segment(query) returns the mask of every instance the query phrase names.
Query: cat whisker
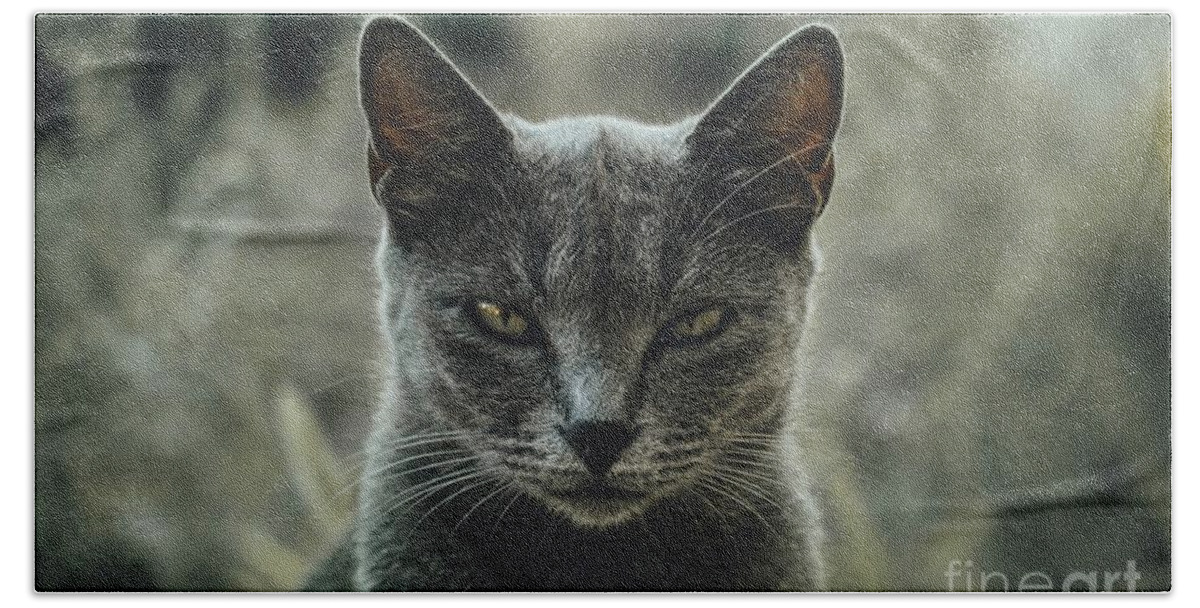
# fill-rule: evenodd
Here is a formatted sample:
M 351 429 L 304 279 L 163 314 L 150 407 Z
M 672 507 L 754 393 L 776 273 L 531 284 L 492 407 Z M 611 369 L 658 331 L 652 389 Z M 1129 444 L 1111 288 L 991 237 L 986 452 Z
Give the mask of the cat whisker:
M 725 453 L 740 453 L 743 455 L 754 455 L 773 458 L 777 456 L 780 447 L 776 445 L 746 444 L 734 444 L 730 443 L 720 447 L 719 451 Z
M 697 497 L 703 501 L 707 507 L 723 521 L 728 526 L 728 515 L 715 504 L 710 498 L 700 491 L 694 486 L 690 486 L 687 490 L 689 494 Z
M 772 451 L 778 449 L 782 444 L 777 441 L 773 441 L 762 439 L 727 439 L 721 449 L 729 447 L 744 449 L 755 449 L 767 451 Z
M 776 453 L 772 451 L 759 451 L 751 449 L 745 449 L 729 448 L 727 447 L 722 449 L 715 461 L 746 466 L 754 468 L 768 468 L 770 465 L 777 464 L 779 460 Z
M 735 455 L 731 455 L 720 459 L 720 462 L 723 462 L 727 464 L 736 464 L 746 466 L 752 466 L 752 468 L 762 468 L 767 465 L 761 460 L 753 460 Z
M 726 441 L 733 442 L 759 444 L 765 445 L 778 443 L 781 439 L 776 436 L 769 436 L 765 435 L 761 436 L 751 436 L 743 435 L 729 434 L 722 438 Z
M 725 441 L 729 443 L 756 445 L 776 445 L 780 442 L 777 438 L 771 437 L 748 437 L 732 436 L 725 437 Z
M 714 461 L 757 467 L 765 467 L 769 465 L 778 463 L 778 460 L 773 453 L 737 450 L 733 449 L 724 449 L 721 453 Z
M 410 462 L 440 456 L 464 453 L 470 453 L 470 450 L 463 448 L 454 448 L 454 449 L 425 452 L 394 461 L 367 472 L 367 474 L 372 476 L 384 474 L 394 470 L 399 467 Z M 399 471 L 403 473 L 408 471 Z
M 445 472 L 440 475 L 403 488 L 399 491 L 395 497 L 401 499 L 419 493 L 425 489 L 464 472 L 472 472 L 478 469 L 469 465 L 458 466 L 454 471 Z M 405 473 L 403 472 L 398 472 L 385 477 L 380 477 L 379 481 L 383 482 L 399 478 Z
M 403 460 L 398 462 L 392 462 L 369 471 L 365 468 L 368 463 L 364 461 L 354 463 L 352 466 L 356 473 L 351 480 L 340 486 L 333 495 L 334 498 L 340 498 L 347 493 L 356 488 L 360 485 L 364 475 L 379 475 L 386 472 L 407 461 L 424 457 L 431 457 L 460 451 L 464 452 L 467 450 L 451 450 L 447 451 L 443 451 L 420 454 Z M 391 478 L 390 474 L 384 478 Z
M 406 506 L 410 508 L 446 489 L 460 483 L 484 476 L 488 472 L 467 467 L 459 470 L 452 474 L 440 477 L 435 480 L 426 483 L 431 485 L 427 485 L 419 490 L 402 493 L 398 496 L 399 500 L 393 501 L 383 513 L 384 517 L 389 516 L 397 510 Z M 433 481 L 439 482 L 434 485 Z
M 420 524 L 433 514 L 435 511 L 455 498 L 470 490 L 496 482 L 496 479 L 492 477 L 486 477 L 485 479 L 465 486 L 456 491 L 434 505 L 412 524 L 413 534 L 419 528 Z M 479 471 L 481 475 L 492 472 L 490 471 Z
M 426 480 L 412 486 L 404 487 L 402 482 L 397 482 L 403 489 L 397 494 L 397 498 L 417 493 L 431 486 L 437 481 L 441 481 L 444 477 Z M 378 481 L 382 483 L 389 483 L 403 479 L 406 472 L 398 472 L 387 476 L 380 477 Z M 469 471 L 476 470 L 478 467 L 467 464 L 461 464 L 458 468 L 445 474 L 447 476 Z
M 473 434 L 466 431 L 441 431 L 443 432 L 421 433 L 401 436 L 376 444 L 371 444 L 363 449 L 353 453 L 347 457 L 347 460 L 357 460 L 368 453 L 372 453 L 381 450 L 390 450 L 397 451 L 424 444 L 424 440 L 437 438 L 443 441 L 448 441 L 458 438 L 467 439 Z
M 770 439 L 779 439 L 779 433 L 756 433 L 748 431 L 730 431 L 730 437 L 737 438 L 747 438 Z
M 738 453 L 746 455 L 755 455 L 768 457 L 772 457 L 776 455 L 778 446 L 766 445 L 757 445 L 745 444 L 741 445 L 735 444 L 729 444 L 721 448 L 721 452 Z
M 778 446 L 782 441 L 776 436 L 741 436 L 731 435 L 725 438 L 726 442 L 732 444 L 759 446 Z
M 505 491 L 513 488 L 513 482 L 508 481 L 495 490 L 485 496 L 477 502 L 469 509 L 465 513 L 451 530 L 452 533 L 456 532 L 462 524 L 466 522 L 470 515 L 491 498 Z
M 415 434 L 398 437 L 377 445 L 376 448 L 397 448 L 406 447 L 410 445 L 420 445 L 416 441 L 425 442 L 435 440 L 440 440 L 463 439 L 472 437 L 473 433 L 466 431 L 457 430 L 453 431 L 445 431 Z
M 474 473 L 476 469 L 464 466 L 454 471 L 435 478 L 407 488 L 397 493 L 393 498 L 394 500 L 390 503 L 389 508 L 402 504 L 411 499 L 423 495 L 428 490 L 436 491 L 440 484 L 456 479 L 459 475 Z
M 382 480 L 389 480 L 409 471 L 402 471 L 398 474 L 391 473 L 383 475 L 395 468 L 410 461 L 458 453 L 468 453 L 466 449 L 458 448 L 431 452 L 426 452 L 402 459 L 398 461 L 388 463 L 370 471 L 364 470 L 352 480 L 337 490 L 333 497 L 339 498 L 359 485 L 364 474 L 372 476 L 380 476 Z M 363 463 L 355 466 L 362 467 L 367 466 Z
M 434 468 L 478 460 L 480 458 L 474 454 L 466 457 L 451 459 L 424 465 L 413 469 L 406 469 L 396 472 L 396 476 L 414 473 Z M 387 479 L 390 477 L 385 477 L 382 479 Z
M 503 518 L 521 496 L 521 490 L 517 487 L 515 481 L 509 485 L 514 489 L 514 493 L 512 497 L 501 512 L 498 514 L 490 532 L 494 535 L 498 530 L 500 523 Z
M 749 470 L 742 468 L 727 466 L 715 462 L 712 466 L 716 469 L 737 475 L 743 478 L 747 481 L 754 481 L 772 485 L 778 487 L 785 487 L 783 483 L 777 479 L 753 470 Z
M 710 471 L 706 476 L 696 480 L 697 483 L 725 497 L 741 506 L 758 519 L 769 529 L 774 529 L 768 520 L 756 509 L 747 501 L 738 494 L 731 488 L 724 488 L 718 483 L 724 479 Z
M 774 531 L 776 527 L 762 513 L 755 505 L 753 500 L 746 498 L 737 488 L 742 487 L 736 484 L 731 480 L 722 476 L 717 477 L 727 484 L 731 484 L 734 487 L 725 486 L 725 489 L 729 491 L 728 495 L 742 506 L 768 529 Z
M 439 438 L 435 439 L 428 439 L 420 441 L 413 441 L 396 445 L 382 447 L 377 450 L 381 452 L 385 451 L 399 455 L 403 454 L 421 446 L 428 446 L 425 450 L 432 449 L 439 449 L 444 447 L 447 449 L 463 449 L 461 446 L 456 444 L 459 438 Z M 436 444 L 449 444 L 448 446 L 434 445 Z
M 752 493 L 764 502 L 780 511 L 784 510 L 769 494 L 743 477 L 738 475 L 739 471 L 732 469 L 722 468 L 721 470 L 726 474 L 719 474 L 726 482 L 742 488 L 746 491 Z

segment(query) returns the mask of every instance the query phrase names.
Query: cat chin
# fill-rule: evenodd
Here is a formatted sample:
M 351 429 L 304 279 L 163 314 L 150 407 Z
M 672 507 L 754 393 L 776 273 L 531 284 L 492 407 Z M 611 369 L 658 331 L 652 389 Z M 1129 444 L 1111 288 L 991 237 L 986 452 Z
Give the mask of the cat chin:
M 582 500 L 568 499 L 545 494 L 541 499 L 552 511 L 566 518 L 579 527 L 588 528 L 607 528 L 625 523 L 643 514 L 654 501 L 651 496 L 634 500 Z

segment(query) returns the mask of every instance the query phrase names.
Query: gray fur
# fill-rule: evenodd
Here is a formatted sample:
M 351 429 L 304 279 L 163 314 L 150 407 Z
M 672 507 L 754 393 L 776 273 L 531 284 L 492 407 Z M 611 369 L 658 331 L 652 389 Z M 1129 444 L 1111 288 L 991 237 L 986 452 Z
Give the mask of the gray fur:
M 358 517 L 349 551 L 337 562 L 353 580 L 326 573 L 326 588 L 459 590 L 466 589 L 820 589 L 819 524 L 789 428 L 796 379 L 794 363 L 813 266 L 808 231 L 828 196 L 835 113 L 822 128 L 819 155 L 789 162 L 797 149 L 788 132 L 744 131 L 756 121 L 769 121 L 782 67 L 814 51 L 836 52 L 836 106 L 840 109 L 840 52 L 828 30 L 807 28 L 773 50 L 704 116 L 657 128 L 608 117 L 567 119 L 536 125 L 494 113 L 451 68 L 420 82 L 405 81 L 405 105 L 380 101 L 378 62 L 425 52 L 421 35 L 399 20 L 375 20 L 364 35 L 364 103 L 371 126 L 374 190 L 389 219 L 379 250 L 383 318 L 392 374 L 369 440 Z M 578 418 L 620 423 L 638 431 L 604 478 L 609 498 L 581 498 L 570 493 L 594 479 L 563 436 L 564 421 Z M 496 340 L 468 319 L 476 298 L 516 307 L 536 326 L 537 340 L 519 345 Z M 663 345 L 661 333 L 672 321 L 712 306 L 725 309 L 733 321 L 707 343 Z M 396 110 L 410 110 L 440 131 L 396 135 Z M 808 177 L 827 165 L 828 179 L 819 183 Z M 473 101 L 422 105 L 424 99 Z

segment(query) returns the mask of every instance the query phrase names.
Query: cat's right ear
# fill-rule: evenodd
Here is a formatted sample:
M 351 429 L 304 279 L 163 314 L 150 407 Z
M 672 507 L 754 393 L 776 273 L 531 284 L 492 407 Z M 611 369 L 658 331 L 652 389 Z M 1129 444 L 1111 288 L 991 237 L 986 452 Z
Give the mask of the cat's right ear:
M 449 190 L 484 178 L 482 172 L 496 169 L 506 160 L 512 136 L 494 109 L 436 47 L 422 34 L 407 22 L 393 18 L 381 17 L 373 20 L 364 28 L 360 48 L 360 89 L 362 105 L 368 121 L 371 137 L 368 156 L 371 185 L 377 200 L 386 207 L 415 203 L 419 208 L 421 200 L 447 195 Z M 403 209 L 403 214 L 412 214 L 413 210 Z

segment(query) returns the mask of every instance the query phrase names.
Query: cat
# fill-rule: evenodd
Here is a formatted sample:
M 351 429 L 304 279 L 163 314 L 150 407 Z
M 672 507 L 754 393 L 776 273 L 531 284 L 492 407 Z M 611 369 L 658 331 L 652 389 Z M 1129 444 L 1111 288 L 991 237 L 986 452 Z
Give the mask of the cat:
M 822 590 L 821 524 L 797 434 L 795 358 L 815 263 L 809 232 L 829 198 L 834 174 L 832 143 L 841 118 L 843 69 L 840 42 L 829 29 L 810 24 L 772 47 L 701 115 L 664 127 L 609 117 L 564 118 L 537 125 L 497 111 L 423 34 L 403 20 L 377 17 L 365 26 L 360 45 L 360 96 L 370 131 L 368 171 L 372 193 L 387 217 L 378 255 L 390 378 L 368 441 L 357 516 L 350 537 L 308 582 L 313 590 Z

